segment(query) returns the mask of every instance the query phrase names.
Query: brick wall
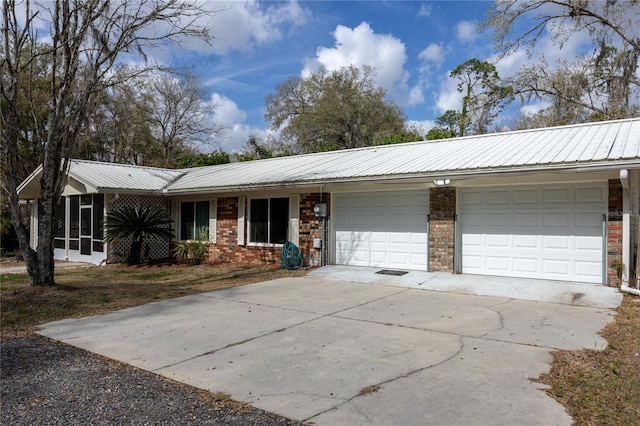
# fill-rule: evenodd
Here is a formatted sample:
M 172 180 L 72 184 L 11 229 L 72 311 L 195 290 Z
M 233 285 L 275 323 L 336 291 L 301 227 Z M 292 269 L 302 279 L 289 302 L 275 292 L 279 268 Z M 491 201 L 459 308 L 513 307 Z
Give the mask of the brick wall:
M 454 222 L 456 211 L 456 188 L 432 188 L 430 191 L 430 221 L 429 238 L 430 240 L 429 267 L 431 271 L 453 272 L 454 250 Z
M 623 191 L 621 181 L 612 178 L 609 182 L 608 209 L 607 234 L 607 284 L 612 285 L 619 285 L 615 269 L 611 265 L 615 260 L 622 262 L 622 229 Z
M 316 204 L 322 202 L 327 204 L 327 211 L 330 211 L 329 194 L 312 193 L 310 194 L 301 194 L 300 201 L 300 228 L 299 232 L 300 238 L 300 242 L 299 246 L 306 265 L 308 264 L 312 255 L 314 260 L 311 263 L 315 266 L 319 266 L 321 259 L 321 249 L 313 249 L 313 240 L 317 238 L 322 238 L 322 219 L 315 217 L 314 208 Z M 326 243 L 324 248 L 326 259 L 328 258 Z M 328 231 L 325 237 L 325 244 L 328 240 Z M 325 225 L 328 227 L 328 223 Z
M 217 227 L 216 244 L 210 245 L 207 262 L 216 263 L 259 264 L 269 264 L 280 263 L 282 247 L 268 247 L 247 245 L 238 245 L 238 197 L 227 197 L 218 199 L 217 214 Z M 320 250 L 313 249 L 313 238 L 321 238 L 321 220 L 314 215 L 313 208 L 320 200 L 320 194 L 300 194 L 300 242 L 299 246 L 306 266 L 309 261 L 309 257 L 312 253 L 318 265 L 320 260 Z M 248 220 L 245 216 L 245 236 L 248 236 Z M 328 203 L 328 194 L 324 194 L 323 201 Z M 245 212 L 248 212 L 248 206 L 245 206 Z

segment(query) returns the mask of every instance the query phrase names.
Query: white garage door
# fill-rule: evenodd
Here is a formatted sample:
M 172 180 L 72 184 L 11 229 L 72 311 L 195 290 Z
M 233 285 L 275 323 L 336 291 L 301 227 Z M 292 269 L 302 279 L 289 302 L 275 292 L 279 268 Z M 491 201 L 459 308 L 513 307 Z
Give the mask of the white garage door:
M 460 199 L 460 229 L 462 240 L 462 273 L 534 278 L 598 283 L 602 283 L 602 215 L 606 210 L 606 186 L 602 184 L 581 184 L 577 185 L 522 187 L 501 187 L 481 189 L 462 189 Z
M 335 263 L 343 265 L 363 266 L 427 270 L 428 234 L 428 191 L 410 191 L 408 192 L 384 192 L 349 194 L 338 194 L 334 196 L 333 222 L 335 242 Z

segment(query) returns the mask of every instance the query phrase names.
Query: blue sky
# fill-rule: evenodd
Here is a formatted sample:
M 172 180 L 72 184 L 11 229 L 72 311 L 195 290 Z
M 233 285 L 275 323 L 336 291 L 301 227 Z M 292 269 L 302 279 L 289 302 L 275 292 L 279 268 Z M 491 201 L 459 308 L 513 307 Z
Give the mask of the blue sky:
M 270 124 L 264 121 L 265 97 L 290 76 L 306 75 L 321 65 L 331 70 L 350 65 L 370 65 L 377 69 L 377 83 L 387 90 L 388 95 L 404 109 L 410 124 L 420 126 L 425 132 L 433 126 L 433 120 L 447 109 L 459 109 L 460 98 L 454 81 L 448 78 L 449 71 L 468 59 L 495 60 L 491 34 L 476 32 L 476 23 L 482 20 L 491 3 L 487 1 L 311 1 L 261 2 L 249 0 L 211 3 L 206 3 L 217 11 L 209 24 L 215 38 L 211 46 L 192 42 L 170 52 L 157 53 L 177 65 L 190 65 L 192 71 L 200 76 L 209 94 L 207 101 L 216 105 L 215 120 L 227 127 L 226 137 L 217 140 L 217 146 L 228 152 L 239 152 L 250 136 L 267 138 Z M 588 37 L 575 37 L 561 50 L 543 36 L 538 55 L 543 54 L 551 60 L 570 55 L 588 45 Z M 529 60 L 522 51 L 496 63 L 501 76 L 510 75 L 523 63 Z

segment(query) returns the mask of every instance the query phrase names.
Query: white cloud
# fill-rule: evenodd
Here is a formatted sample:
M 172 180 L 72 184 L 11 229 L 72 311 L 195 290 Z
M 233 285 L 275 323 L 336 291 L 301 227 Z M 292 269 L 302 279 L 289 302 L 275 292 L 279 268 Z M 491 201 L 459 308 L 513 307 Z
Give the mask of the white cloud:
M 460 21 L 456 26 L 456 36 L 459 42 L 464 43 L 470 43 L 474 41 L 479 35 L 476 29 L 476 22 L 472 21 Z
M 214 39 L 210 46 L 198 41 L 190 40 L 185 43 L 185 48 L 196 52 L 223 55 L 233 51 L 244 51 L 282 39 L 287 28 L 303 26 L 311 15 L 309 10 L 300 6 L 296 0 L 291 0 L 285 3 L 266 3 L 270 6 L 264 7 L 265 3 L 254 0 L 231 1 L 205 2 L 203 6 L 211 8 L 213 15 L 208 22 L 200 21 L 199 24 L 206 25 L 211 29 Z
M 458 81 L 448 77 L 442 84 L 440 92 L 436 101 L 436 107 L 440 114 L 448 110 L 460 110 L 462 99 L 462 94 L 457 89 Z M 447 77 L 449 74 L 447 71 Z
M 227 97 L 216 93 L 212 93 L 210 103 L 216 106 L 213 116 L 213 121 L 217 124 L 224 126 L 225 130 L 224 135 L 216 141 L 219 148 L 229 153 L 240 152 L 242 148 L 251 136 L 255 136 L 261 139 L 266 139 L 270 130 L 256 128 L 252 127 L 245 122 L 247 116 L 246 112 L 240 109 L 234 101 Z
M 420 7 L 418 14 L 419 17 L 428 17 L 431 15 L 432 11 L 432 5 L 430 4 L 423 3 Z
M 422 136 L 425 136 L 428 131 L 435 127 L 435 122 L 431 120 L 423 120 L 419 121 L 413 120 L 408 120 L 406 123 L 406 127 L 418 130 Z
M 521 113 L 526 116 L 531 116 L 537 114 L 537 113 L 550 107 L 552 102 L 544 101 L 523 105 L 520 109 Z
M 217 123 L 226 126 L 230 126 L 238 122 L 244 122 L 246 119 L 246 113 L 238 108 L 237 104 L 229 98 L 214 92 L 211 96 L 211 104 L 215 106 L 214 118 Z
M 424 61 L 433 63 L 438 64 L 442 63 L 444 59 L 444 49 L 441 43 L 432 43 L 428 46 L 423 50 L 422 50 L 418 56 L 418 58 Z
M 301 74 L 306 77 L 322 66 L 331 71 L 352 65 L 359 66 L 368 65 L 374 67 L 376 71 L 376 84 L 387 90 L 388 94 L 400 104 L 409 105 L 414 101 L 421 98 L 414 91 L 412 96 L 408 86 L 409 72 L 405 70 L 404 66 L 407 60 L 404 43 L 396 37 L 389 35 L 376 34 L 367 22 L 363 22 L 353 29 L 339 24 L 334 31 L 335 47 L 319 47 L 316 52 L 316 57 L 312 59 L 307 59 Z
M 418 84 L 411 88 L 408 94 L 407 102 L 405 102 L 409 105 L 416 105 L 420 104 L 424 102 L 424 96 L 422 88 L 420 84 Z

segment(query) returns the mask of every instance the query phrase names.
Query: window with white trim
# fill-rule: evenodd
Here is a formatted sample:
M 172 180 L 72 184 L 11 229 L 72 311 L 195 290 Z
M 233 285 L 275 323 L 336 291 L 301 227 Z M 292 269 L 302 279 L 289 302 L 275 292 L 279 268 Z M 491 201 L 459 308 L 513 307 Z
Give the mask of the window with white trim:
M 209 240 L 209 201 L 193 201 L 189 202 L 180 202 L 180 240 L 186 240 L 200 239 Z
M 273 198 L 251 199 L 249 205 L 249 243 L 254 244 L 283 244 L 287 241 L 289 221 L 289 197 Z

